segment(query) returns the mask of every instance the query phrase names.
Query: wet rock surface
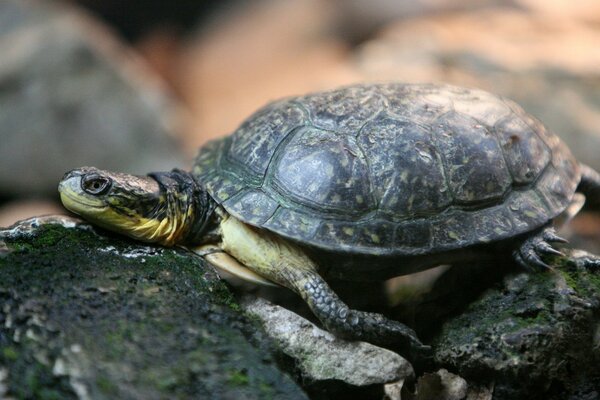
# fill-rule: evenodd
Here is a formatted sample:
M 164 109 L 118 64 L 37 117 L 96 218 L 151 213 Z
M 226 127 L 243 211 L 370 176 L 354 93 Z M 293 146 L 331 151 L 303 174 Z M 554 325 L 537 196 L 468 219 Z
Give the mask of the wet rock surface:
M 591 270 L 582 266 L 583 261 L 592 256 L 584 252 L 574 251 L 570 253 L 571 260 L 555 259 L 555 269 L 550 271 L 537 271 L 532 273 L 514 272 L 509 274 L 485 292 L 464 310 L 444 324 L 440 334 L 434 341 L 435 363 L 463 376 L 471 385 L 493 386 L 493 399 L 530 399 L 597 398 L 600 394 L 598 389 L 600 352 L 598 332 L 600 324 L 600 271 L 597 266 Z
M 64 218 L 26 220 L 16 228 L 0 230 L 0 398 L 87 399 L 119 398 L 127 399 L 190 398 L 278 398 L 303 399 L 307 396 L 287 375 L 279 370 L 271 354 L 271 346 L 259 327 L 245 318 L 225 284 L 197 258 L 182 250 L 157 248 L 97 234 L 89 226 Z

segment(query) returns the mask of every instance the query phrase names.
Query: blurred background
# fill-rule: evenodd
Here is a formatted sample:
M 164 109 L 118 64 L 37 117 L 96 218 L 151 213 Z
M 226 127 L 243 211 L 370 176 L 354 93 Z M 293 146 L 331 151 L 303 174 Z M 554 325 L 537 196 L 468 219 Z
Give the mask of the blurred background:
M 596 0 L 321 0 L 180 0 L 173 2 L 158 0 L 133 1 L 111 0 L 1 0 L 0 11 L 0 227 L 29 216 L 63 211 L 57 202 L 56 186 L 65 170 L 85 165 L 134 173 L 188 166 L 198 146 L 209 140 L 229 133 L 256 109 L 272 99 L 359 82 L 395 80 L 409 82 L 435 81 L 482 88 L 512 98 L 554 130 L 569 144 L 578 158 L 600 170 L 600 3 Z M 574 226 L 590 238 L 597 234 L 600 220 L 591 219 Z

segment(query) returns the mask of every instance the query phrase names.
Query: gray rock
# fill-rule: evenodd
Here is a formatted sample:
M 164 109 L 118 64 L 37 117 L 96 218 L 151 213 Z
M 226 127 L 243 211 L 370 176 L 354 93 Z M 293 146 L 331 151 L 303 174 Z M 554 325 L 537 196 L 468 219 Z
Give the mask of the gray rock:
M 413 369 L 409 362 L 394 352 L 363 342 L 350 342 L 337 338 L 330 333 L 319 328 L 309 321 L 290 311 L 261 299 L 247 297 L 241 304 L 249 314 L 257 317 L 261 322 L 267 334 L 274 339 L 283 353 L 294 359 L 304 379 L 312 381 L 338 380 L 354 386 L 363 386 L 402 381 L 414 375 Z
M 513 273 L 507 276 L 459 314 L 445 323 L 434 344 L 436 364 L 456 372 L 473 384 L 494 384 L 494 399 L 535 398 L 566 398 L 580 391 L 587 392 L 586 387 L 593 387 L 600 377 L 598 366 L 600 351 L 596 341 L 600 319 L 600 269 L 590 270 L 582 267 L 582 260 L 595 257 L 576 251 L 571 253 L 572 259 L 560 258 L 553 259 L 557 268 L 551 271 L 528 273 Z
M 10 229 L 0 230 L 0 398 L 78 399 L 162 399 L 166 398 L 257 399 L 274 398 L 305 399 L 306 395 L 287 375 L 279 370 L 271 354 L 272 344 L 257 325 L 246 319 L 226 286 L 197 256 L 183 250 L 154 247 L 97 234 L 94 229 L 73 219 L 54 217 L 24 221 Z
M 415 400 L 463 400 L 467 395 L 467 382 L 461 377 L 451 373 L 444 369 L 437 370 L 437 372 L 424 374 L 419 380 L 417 386 L 417 395 Z
M 176 167 L 182 160 L 173 139 L 169 137 L 174 116 L 175 104 L 159 82 L 131 52 L 125 49 L 103 28 L 74 9 L 54 2 L 26 0 L 5 0 L 0 3 L 0 136 L 0 196 L 33 195 L 55 196 L 57 182 L 65 171 L 84 165 L 95 165 L 103 168 L 137 173 Z

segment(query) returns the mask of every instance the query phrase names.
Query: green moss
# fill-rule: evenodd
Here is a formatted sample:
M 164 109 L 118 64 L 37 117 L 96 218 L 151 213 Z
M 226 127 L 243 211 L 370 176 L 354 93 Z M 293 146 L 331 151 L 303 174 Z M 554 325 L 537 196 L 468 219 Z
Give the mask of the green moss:
M 17 360 L 19 354 L 17 350 L 13 347 L 9 346 L 5 347 L 2 351 L 3 358 L 8 361 L 13 361 Z
M 268 352 L 269 345 L 257 343 L 260 336 L 255 327 L 239 313 L 239 306 L 229 289 L 200 258 L 184 250 L 149 246 L 113 236 L 101 236 L 91 230 L 44 226 L 27 235 L 2 238 L 11 250 L 0 258 L 0 301 L 8 301 L 12 310 L 25 310 L 26 315 L 15 321 L 19 325 L 34 317 L 52 328 L 35 343 L 24 342 L 7 346 L 0 341 L 0 362 L 7 365 L 14 387 L 9 388 L 9 394 L 16 398 L 53 398 L 57 392 L 64 399 L 74 398 L 69 385 L 69 376 L 57 378 L 51 373 L 54 362 L 64 349 L 76 343 L 81 349 L 80 358 L 87 361 L 81 366 L 86 370 L 85 384 L 95 392 L 110 398 L 123 397 L 123 388 L 135 397 L 194 398 L 304 398 L 292 381 L 277 369 Z M 30 353 L 41 348 L 49 359 L 48 366 L 39 365 Z M 12 337 L 14 332 L 6 332 L 0 326 L 0 336 Z M 31 304 L 33 308 L 20 308 L 24 302 Z
M 96 380 L 96 385 L 101 392 L 106 395 L 113 396 L 117 395 L 118 394 L 118 390 L 115 384 L 109 379 L 105 376 L 99 376 Z
M 40 388 L 40 389 L 36 394 L 36 398 L 40 399 L 41 400 L 60 400 L 64 399 L 64 394 L 57 390 L 50 389 L 46 388 Z
M 177 375 L 170 375 L 166 374 L 168 375 L 160 375 L 156 381 L 156 387 L 160 390 L 164 392 L 168 392 L 177 387 L 180 383 L 180 381 Z
M 561 268 L 562 269 L 558 269 L 559 272 L 564 279 L 568 286 L 573 289 L 577 292 L 578 290 L 578 285 L 577 280 L 573 277 L 571 273 L 566 270 Z
M 274 391 L 273 386 L 265 382 L 260 382 L 259 387 L 261 394 L 261 398 L 266 399 L 270 399 L 274 398 Z
M 579 296 L 600 298 L 600 276 L 597 272 L 588 270 L 584 268 L 578 268 L 570 263 L 568 265 L 558 270 L 568 286 L 574 290 Z
M 248 385 L 249 381 L 249 378 L 247 374 L 243 371 L 235 370 L 230 370 L 229 375 L 228 381 L 231 385 L 238 386 L 243 386 Z
M 512 333 L 536 325 L 552 324 L 554 320 L 550 309 L 551 303 L 546 297 L 552 290 L 556 278 L 550 273 L 535 273 L 527 275 L 527 281 L 525 285 L 531 289 L 528 293 L 522 292 L 514 297 L 509 297 L 501 291 L 497 290 L 489 291 L 477 301 L 471 304 L 461 315 L 445 324 L 441 336 L 446 343 L 459 343 L 468 342 L 477 338 L 485 338 L 501 325 L 503 333 Z

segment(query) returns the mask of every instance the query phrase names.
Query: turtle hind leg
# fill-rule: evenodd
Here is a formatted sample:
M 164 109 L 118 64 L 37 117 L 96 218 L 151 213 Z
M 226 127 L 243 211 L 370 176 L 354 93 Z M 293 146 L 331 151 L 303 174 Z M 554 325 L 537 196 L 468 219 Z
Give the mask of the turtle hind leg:
M 351 309 L 341 300 L 320 275 L 313 271 L 303 271 L 295 278 L 291 279 L 290 283 L 306 302 L 314 314 L 329 331 L 340 337 L 351 340 L 361 340 L 380 345 L 397 347 L 407 358 L 415 360 L 428 358 L 431 350 L 430 346 L 422 344 L 413 330 L 400 322 L 389 319 L 380 314 Z
M 600 209 L 600 174 L 592 168 L 584 164 L 580 164 L 581 172 L 581 180 L 577 189 L 577 191 L 583 193 L 586 197 L 586 203 L 590 205 L 596 209 Z
M 518 248 L 513 251 L 513 257 L 517 263 L 530 270 L 542 270 L 551 269 L 552 267 L 542 260 L 542 256 L 547 255 L 558 255 L 562 257 L 563 253 L 553 247 L 551 243 L 566 243 L 567 241 L 556 234 L 554 228 L 550 227 L 546 227 L 528 237 L 520 244 Z

